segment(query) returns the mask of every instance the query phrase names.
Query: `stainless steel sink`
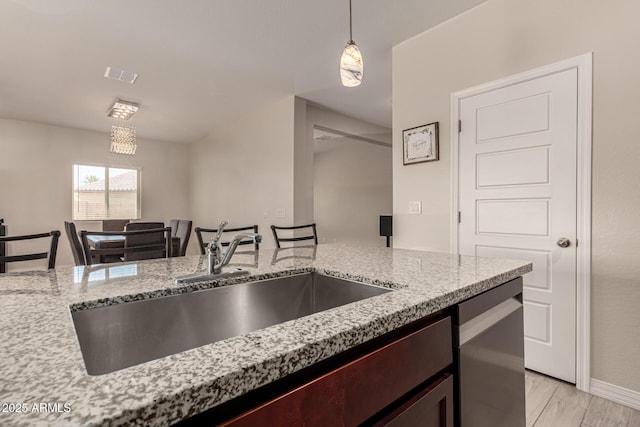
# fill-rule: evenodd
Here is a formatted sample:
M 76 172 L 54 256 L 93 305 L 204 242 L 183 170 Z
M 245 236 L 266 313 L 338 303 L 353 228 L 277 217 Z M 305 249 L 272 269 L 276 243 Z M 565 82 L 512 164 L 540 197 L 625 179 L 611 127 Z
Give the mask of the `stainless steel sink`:
M 87 370 L 90 375 L 101 375 L 238 335 L 388 292 L 390 289 L 345 280 L 314 273 L 250 282 L 154 299 L 119 304 L 73 312 L 72 316 Z

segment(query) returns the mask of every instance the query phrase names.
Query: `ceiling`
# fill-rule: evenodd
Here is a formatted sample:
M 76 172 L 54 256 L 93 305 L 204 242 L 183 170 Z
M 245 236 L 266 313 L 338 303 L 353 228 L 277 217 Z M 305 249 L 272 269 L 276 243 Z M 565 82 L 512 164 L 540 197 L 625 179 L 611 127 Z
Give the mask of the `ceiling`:
M 484 1 L 478 0 L 353 0 L 353 37 L 362 51 L 364 62 L 364 84 L 355 88 L 343 88 L 340 83 L 338 68 L 340 55 L 349 37 L 347 0 L 4 0 L 0 5 L 0 117 L 18 119 L 107 132 L 113 122 L 106 115 L 115 98 L 141 103 L 141 109 L 133 118 L 139 137 L 185 143 L 199 140 L 230 119 L 286 96 L 296 95 L 350 116 L 391 128 L 391 47 Z M 139 77 L 134 85 L 104 78 L 107 65 L 138 73 Z

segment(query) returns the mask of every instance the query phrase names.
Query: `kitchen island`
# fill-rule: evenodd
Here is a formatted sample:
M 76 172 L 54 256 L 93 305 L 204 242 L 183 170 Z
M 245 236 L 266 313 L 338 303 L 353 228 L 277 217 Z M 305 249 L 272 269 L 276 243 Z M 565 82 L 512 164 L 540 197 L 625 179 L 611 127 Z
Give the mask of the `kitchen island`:
M 0 276 L 0 361 L 0 403 L 0 425 L 168 425 L 222 404 L 267 384 L 274 382 L 509 281 L 531 271 L 531 264 L 519 261 L 469 257 L 439 253 L 382 248 L 335 245 L 320 245 L 316 247 L 279 250 L 260 249 L 259 256 L 236 254 L 231 263 L 249 264 L 250 276 L 221 281 L 176 285 L 174 278 L 206 270 L 205 257 L 195 256 L 132 263 L 77 267 L 62 267 L 50 272 L 9 273 Z M 390 288 L 392 292 L 321 312 L 103 375 L 91 376 L 87 373 L 70 313 L 76 311 L 251 281 L 314 271 L 329 275 Z

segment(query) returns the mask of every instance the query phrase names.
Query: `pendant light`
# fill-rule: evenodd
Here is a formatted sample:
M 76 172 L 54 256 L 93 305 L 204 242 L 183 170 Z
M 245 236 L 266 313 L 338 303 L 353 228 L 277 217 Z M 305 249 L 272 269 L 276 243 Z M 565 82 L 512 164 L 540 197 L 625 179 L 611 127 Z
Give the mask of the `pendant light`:
M 114 118 L 117 122 L 111 129 L 110 136 L 111 143 L 110 147 L 110 151 L 117 154 L 121 154 L 134 155 L 137 149 L 136 136 L 136 129 L 134 125 L 126 123 L 140 108 L 140 105 L 132 102 L 116 99 L 106 116 Z
M 362 56 L 358 47 L 352 37 L 352 23 L 351 0 L 349 0 L 349 16 L 350 38 L 342 54 L 340 64 L 340 73 L 342 85 L 346 87 L 353 87 L 358 86 L 361 84 L 363 76 L 363 63 Z

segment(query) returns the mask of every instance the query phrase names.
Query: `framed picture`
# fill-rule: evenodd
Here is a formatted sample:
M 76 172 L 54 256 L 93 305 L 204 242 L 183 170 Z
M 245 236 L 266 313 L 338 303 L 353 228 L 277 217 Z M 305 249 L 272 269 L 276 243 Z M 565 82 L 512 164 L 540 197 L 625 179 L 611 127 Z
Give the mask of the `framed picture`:
M 403 165 L 440 160 L 439 159 L 438 124 L 438 122 L 428 124 L 408 129 L 403 131 Z

